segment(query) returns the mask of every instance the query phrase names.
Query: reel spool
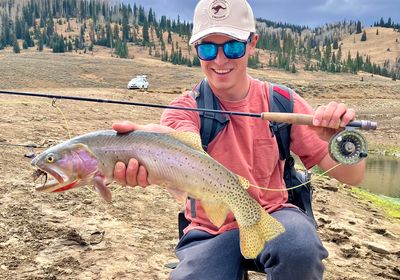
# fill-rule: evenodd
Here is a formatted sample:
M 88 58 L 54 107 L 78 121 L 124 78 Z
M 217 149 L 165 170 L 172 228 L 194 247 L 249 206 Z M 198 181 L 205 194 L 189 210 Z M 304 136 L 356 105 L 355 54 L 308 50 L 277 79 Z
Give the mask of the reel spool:
M 349 130 L 347 129 L 334 135 L 331 139 L 329 143 L 329 152 L 332 158 L 337 162 L 349 165 L 358 163 L 360 161 L 368 155 L 368 151 L 367 142 L 364 136 L 360 133 L 354 130 L 355 129 Z

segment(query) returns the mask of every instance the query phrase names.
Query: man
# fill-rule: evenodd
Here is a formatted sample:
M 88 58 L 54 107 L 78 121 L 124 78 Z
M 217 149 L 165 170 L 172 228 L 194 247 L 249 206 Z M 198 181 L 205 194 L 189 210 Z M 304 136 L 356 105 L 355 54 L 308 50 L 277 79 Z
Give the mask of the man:
M 285 226 L 286 232 L 269 242 L 259 256 L 254 260 L 256 265 L 264 269 L 269 280 L 284 279 L 322 279 L 324 267 L 322 261 L 328 254 L 322 245 L 312 221 L 302 212 L 286 202 L 288 197 L 283 180 L 283 161 L 279 160 L 279 154 L 276 141 L 264 120 L 236 116 L 232 116 L 228 124 L 209 145 L 207 150 L 210 155 L 233 172 L 246 178 L 254 185 L 265 186 L 282 190 L 277 192 L 250 188 L 249 193 L 270 213 Z M 213 92 L 224 110 L 250 112 L 260 112 L 269 111 L 268 86 L 264 83 L 250 77 L 247 73 L 247 62 L 250 55 L 254 55 L 258 36 L 255 32 L 255 24 L 252 10 L 246 0 L 201 0 L 195 9 L 193 33 L 190 43 L 195 46 L 201 63 L 201 67 Z M 180 261 L 178 267 L 171 272 L 171 279 L 240 279 L 242 274 L 241 265 L 243 258 L 240 252 L 237 224 L 232 214 L 229 214 L 223 226 L 216 228 L 209 220 L 202 209 L 200 200 L 195 203 L 196 216 L 191 215 L 191 204 L 187 202 L 185 214 L 190 223 L 176 249 L 176 254 Z M 292 125 L 291 134 L 291 150 L 298 155 L 307 168 L 317 165 L 326 171 L 337 164 L 328 153 L 327 142 L 336 131 L 338 126 L 343 127 L 355 117 L 355 113 L 345 105 L 332 102 L 325 106 L 321 106 L 314 112 L 302 98 L 294 93 L 294 113 L 314 114 L 314 127 Z M 199 132 L 200 128 L 200 120 L 197 112 L 166 110 L 161 118 L 161 125 L 154 124 L 143 126 L 127 122 L 113 124 L 113 128 L 119 132 L 126 132 L 139 129 L 161 132 L 168 132 L 173 130 Z M 115 180 L 122 184 L 148 186 L 146 167 L 140 165 L 132 158 L 127 167 L 122 163 L 117 163 L 114 172 Z M 330 172 L 331 176 L 343 182 L 354 185 L 360 183 L 364 175 L 365 161 L 355 165 L 338 167 Z M 188 92 L 174 100 L 173 105 L 187 107 L 197 107 L 196 102 Z

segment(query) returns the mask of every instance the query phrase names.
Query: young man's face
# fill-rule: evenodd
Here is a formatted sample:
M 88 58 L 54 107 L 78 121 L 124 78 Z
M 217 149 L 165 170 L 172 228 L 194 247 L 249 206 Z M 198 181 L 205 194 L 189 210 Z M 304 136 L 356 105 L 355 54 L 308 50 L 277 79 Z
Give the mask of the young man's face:
M 249 55 L 254 55 L 256 42 L 257 42 L 258 36 L 254 34 L 253 40 L 246 45 L 246 52 L 243 57 L 235 59 L 230 59 L 225 56 L 222 47 L 219 47 L 217 57 L 213 60 L 208 61 L 200 60 L 201 67 L 211 85 L 221 94 L 225 92 L 230 93 L 237 90 L 239 84 L 245 82 L 247 78 L 247 67 Z M 207 42 L 221 44 L 232 40 L 233 39 L 225 35 L 211 35 L 201 40 L 203 42 Z

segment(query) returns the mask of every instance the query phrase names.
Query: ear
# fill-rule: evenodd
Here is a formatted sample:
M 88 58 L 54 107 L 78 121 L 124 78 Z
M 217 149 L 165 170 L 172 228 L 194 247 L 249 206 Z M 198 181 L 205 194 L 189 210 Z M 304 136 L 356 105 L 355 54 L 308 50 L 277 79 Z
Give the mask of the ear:
M 249 53 L 251 56 L 255 55 L 255 51 L 256 45 L 258 41 L 259 37 L 259 35 L 255 33 L 252 40 L 249 44 Z

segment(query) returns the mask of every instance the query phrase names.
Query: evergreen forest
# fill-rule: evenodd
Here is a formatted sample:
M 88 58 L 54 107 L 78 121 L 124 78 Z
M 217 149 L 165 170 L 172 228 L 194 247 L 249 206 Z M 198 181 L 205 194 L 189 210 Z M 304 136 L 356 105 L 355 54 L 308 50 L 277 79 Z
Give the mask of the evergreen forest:
M 120 3 L 108 0 L 5 0 L 0 2 L 0 50 L 10 46 L 15 54 L 30 48 L 40 52 L 46 48 L 55 53 L 72 52 L 87 53 L 99 46 L 109 48 L 111 54 L 121 58 L 135 58 L 129 47 L 135 45 L 147 49 L 150 56 L 169 63 L 184 65 L 191 67 L 200 65 L 194 49 L 188 43 L 191 34 L 192 24 L 179 19 L 170 19 L 163 15 L 158 16 L 152 8 L 145 10 L 141 5 Z M 249 67 L 255 68 L 274 67 L 295 73 L 301 68 L 308 71 L 344 72 L 353 73 L 364 71 L 374 74 L 390 77 L 395 80 L 400 78 L 400 56 L 393 61 L 388 60 L 382 65 L 374 63 L 368 55 L 366 57 L 359 54 L 343 53 L 340 41 L 346 36 L 353 34 L 361 34 L 361 42 L 368 39 L 361 21 L 344 21 L 315 28 L 284 23 L 279 23 L 257 18 L 257 32 L 259 36 L 256 55 L 249 59 Z M 382 18 L 374 23 L 375 27 L 391 28 L 400 33 L 400 25 L 393 22 L 390 18 L 386 21 Z

